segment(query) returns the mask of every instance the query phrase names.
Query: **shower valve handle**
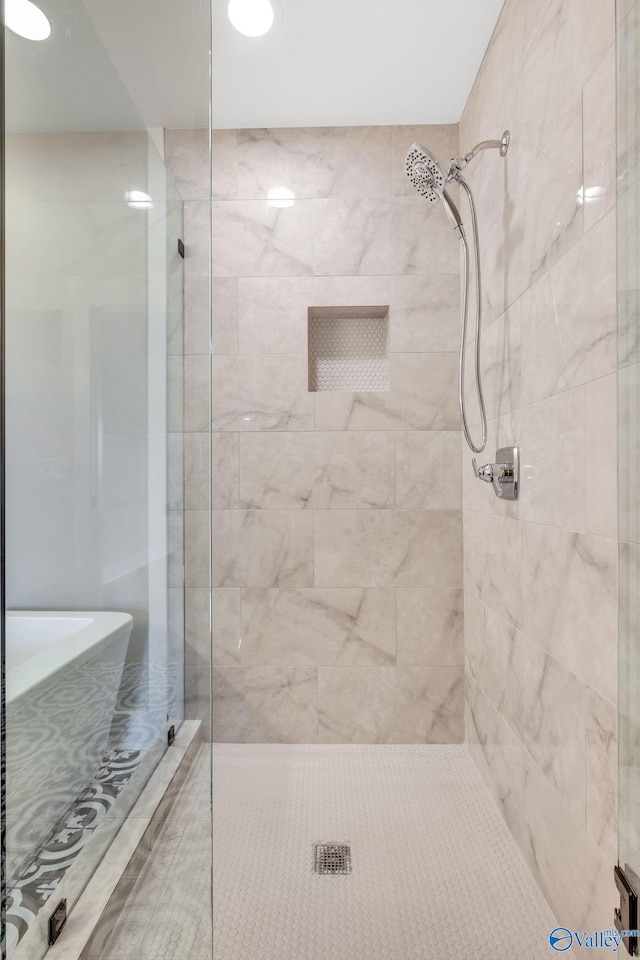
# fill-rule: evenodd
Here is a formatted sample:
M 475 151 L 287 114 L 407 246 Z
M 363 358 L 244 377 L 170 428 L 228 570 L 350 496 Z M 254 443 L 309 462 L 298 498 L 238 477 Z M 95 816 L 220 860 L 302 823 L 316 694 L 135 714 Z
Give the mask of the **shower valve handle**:
M 472 464 L 476 478 L 480 479 L 486 482 L 492 482 L 494 478 L 494 466 L 498 466 L 493 464 L 486 464 L 480 467 L 478 467 L 476 459 L 473 457 Z
M 479 467 L 474 457 L 473 459 L 473 467 L 476 478 L 488 483 L 492 483 L 497 496 L 502 498 L 502 482 L 509 479 L 509 474 L 512 474 L 512 465 L 504 463 L 489 463 Z
M 488 463 L 479 467 L 475 458 L 471 461 L 476 478 L 488 483 L 492 483 L 496 495 L 501 499 L 516 500 L 519 495 L 519 452 L 517 447 L 510 447 L 497 450 L 497 463 Z

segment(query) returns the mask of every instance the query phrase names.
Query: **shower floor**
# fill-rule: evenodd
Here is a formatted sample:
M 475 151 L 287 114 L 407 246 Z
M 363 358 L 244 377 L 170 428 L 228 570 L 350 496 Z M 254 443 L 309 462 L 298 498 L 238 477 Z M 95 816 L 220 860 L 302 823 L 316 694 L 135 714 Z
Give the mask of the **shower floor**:
M 556 923 L 464 746 L 223 745 L 214 746 L 214 959 L 219 960 L 455 960 L 468 955 L 477 960 L 539 960 L 550 955 L 548 936 Z M 125 907 L 124 914 L 103 955 L 104 960 L 210 959 L 210 875 L 208 751 L 197 760 L 159 840 Z M 350 844 L 353 873 L 341 877 L 313 873 L 313 844 L 322 842 Z

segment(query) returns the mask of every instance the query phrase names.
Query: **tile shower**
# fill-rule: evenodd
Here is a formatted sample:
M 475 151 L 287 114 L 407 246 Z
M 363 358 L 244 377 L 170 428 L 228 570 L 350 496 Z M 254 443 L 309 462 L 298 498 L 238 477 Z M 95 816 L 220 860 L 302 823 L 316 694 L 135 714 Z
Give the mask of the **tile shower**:
M 637 550 L 637 391 L 636 98 L 640 0 L 506 0 L 458 124 L 220 128 L 210 131 L 183 124 L 152 132 L 184 211 L 185 261 L 169 260 L 166 342 L 159 343 L 169 409 L 159 451 L 167 465 L 167 564 L 160 599 L 168 602 L 167 646 L 148 670 L 146 645 L 159 626 L 136 615 L 127 663 L 136 690 L 119 694 L 121 719 L 158 707 L 152 726 L 134 721 L 127 746 L 149 731 L 166 748 L 165 721 L 181 723 L 183 670 L 185 719 L 210 743 L 168 758 L 179 772 L 153 816 L 146 791 L 121 829 L 125 840 L 140 827 L 140 840 L 81 955 L 84 960 L 142 960 L 158 955 L 206 960 L 318 957 L 443 960 L 469 951 L 488 960 L 551 956 L 553 925 L 581 931 L 611 928 L 618 901 L 612 867 L 638 865 Z M 405 155 L 418 141 L 443 163 L 507 128 L 512 138 L 506 157 L 483 152 L 467 170 L 479 214 L 483 293 L 482 362 L 489 437 L 477 464 L 493 461 L 497 448 L 517 443 L 521 454 L 520 499 L 506 503 L 476 479 L 460 427 L 458 376 L 462 274 L 459 242 L 441 208 L 417 195 L 405 173 Z M 349 847 L 352 871 L 345 877 L 315 877 L 311 853 L 318 842 Z M 144 746 L 97 771 L 114 804 L 145 756 Z M 7 585 L 27 610 L 44 602 L 35 577 L 17 563 Z M 134 307 L 156 317 L 147 295 L 146 233 L 133 218 L 139 261 Z M 68 141 L 13 138 L 14 157 L 67 155 Z M 122 150 L 124 133 L 84 141 L 84 173 L 99 156 Z M 115 394 L 113 418 L 125 458 L 138 449 Z M 121 319 L 110 316 L 96 351 L 106 372 Z M 130 587 L 104 601 L 128 610 L 141 584 L 133 570 Z M 466 387 L 474 436 L 481 423 L 468 359 Z M 97 259 L 97 271 L 126 270 L 132 259 L 115 244 L 111 267 Z M 147 131 L 130 135 L 143 166 L 150 146 Z M 16 278 L 26 260 L 15 244 L 8 266 Z M 116 492 L 114 520 L 134 537 Z M 450 190 L 468 225 L 466 197 Z M 150 359 L 141 340 L 131 364 Z M 47 289 L 29 295 L 44 312 Z M 87 896 L 99 901 L 100 871 Z M 68 960 L 62 939 L 51 958 Z M 133 290 L 118 290 L 127 311 Z M 15 503 L 30 493 L 17 484 Z
M 575 4 L 556 1 L 544 4 L 507 3 L 459 126 L 214 131 L 213 282 L 214 601 L 215 739 L 228 742 L 449 743 L 467 739 L 471 752 L 522 851 L 556 912 L 577 925 L 614 906 L 610 869 L 616 850 L 617 604 L 616 411 L 615 67 L 613 3 L 593 5 L 589 18 Z M 445 218 L 413 195 L 402 165 L 411 142 L 423 142 L 443 161 L 504 126 L 512 130 L 513 147 L 499 172 L 491 155 L 480 157 L 469 178 L 478 197 L 484 274 L 484 372 L 490 423 L 487 452 L 518 439 L 525 457 L 521 503 L 502 504 L 475 478 L 460 439 L 456 391 L 459 305 L 456 241 Z M 389 304 L 390 389 L 381 393 L 308 393 L 308 309 Z M 193 131 L 167 131 L 167 158 L 187 201 L 187 236 L 192 256 L 186 327 L 205 323 L 196 291 L 206 270 L 203 140 Z M 186 552 L 193 560 L 186 605 L 192 676 L 205 642 L 205 590 L 194 579 L 206 532 L 194 513 Z M 283 209 L 265 203 L 274 183 L 291 189 L 296 202 Z M 190 380 L 189 409 L 205 411 L 205 377 Z M 193 491 L 202 485 L 195 465 L 189 479 Z M 558 486 L 556 464 L 563 463 L 564 481 Z

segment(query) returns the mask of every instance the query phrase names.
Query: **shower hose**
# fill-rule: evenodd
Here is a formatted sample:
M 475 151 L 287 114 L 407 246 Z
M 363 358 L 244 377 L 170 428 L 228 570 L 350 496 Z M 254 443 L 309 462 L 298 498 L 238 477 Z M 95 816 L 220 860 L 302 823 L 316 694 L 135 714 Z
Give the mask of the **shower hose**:
M 464 230 L 460 231 L 460 237 L 463 249 L 464 269 L 465 276 L 463 289 L 462 322 L 459 367 L 459 401 L 463 432 L 467 444 L 474 453 L 480 453 L 485 449 L 487 438 L 487 420 L 481 378 L 481 327 L 482 305 L 480 250 L 476 207 L 471 189 L 467 183 L 460 175 L 454 178 L 466 192 L 470 207 L 475 258 L 476 317 L 475 358 L 475 375 L 477 395 L 482 427 L 482 433 L 479 445 L 475 444 L 471 436 L 467 416 L 465 390 L 465 374 L 470 287 L 471 259 L 469 244 Z

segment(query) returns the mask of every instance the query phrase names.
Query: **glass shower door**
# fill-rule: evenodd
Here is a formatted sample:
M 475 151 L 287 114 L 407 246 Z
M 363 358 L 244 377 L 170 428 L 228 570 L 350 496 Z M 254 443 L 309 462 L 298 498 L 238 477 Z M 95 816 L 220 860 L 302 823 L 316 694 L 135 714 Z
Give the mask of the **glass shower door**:
M 51 35 L 40 43 L 5 30 L 6 167 L 5 286 L 6 516 L 6 838 L 6 955 L 13 960 L 36 960 L 47 951 L 50 916 L 62 900 L 70 912 L 184 719 L 183 410 L 182 340 L 183 314 L 182 204 L 153 139 L 139 117 L 81 0 L 44 0 L 40 5 L 51 25 Z
M 640 312 L 640 152 L 640 118 L 638 112 L 640 93 L 640 5 L 620 0 L 617 5 L 618 89 L 618 184 L 617 209 L 618 235 L 618 336 L 619 422 L 618 437 L 619 509 L 619 837 L 619 866 L 636 895 L 640 895 Z M 621 917 L 623 927 L 638 928 L 638 917 Z M 637 943 L 628 940 L 627 946 L 637 951 Z

